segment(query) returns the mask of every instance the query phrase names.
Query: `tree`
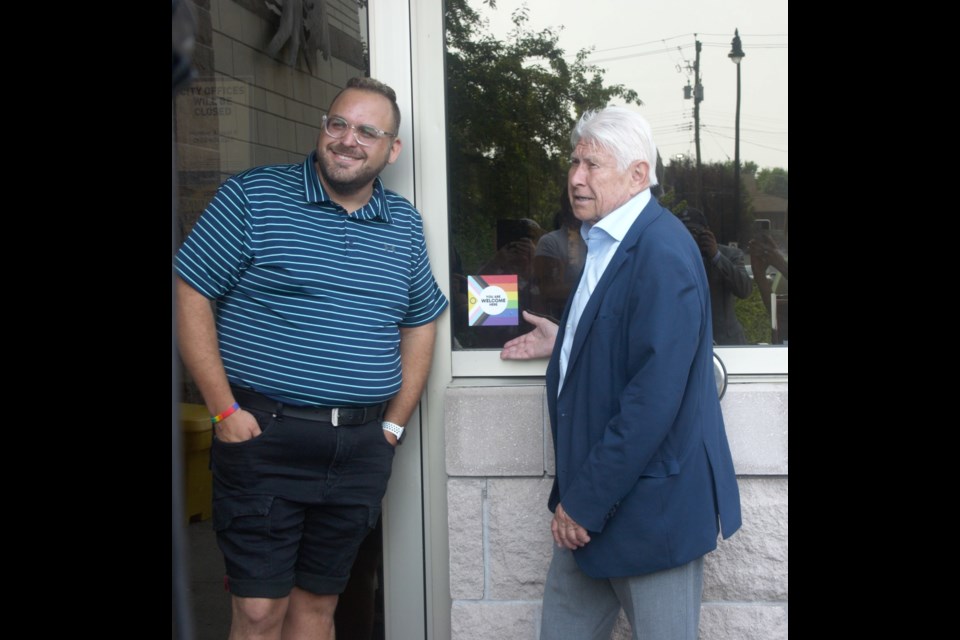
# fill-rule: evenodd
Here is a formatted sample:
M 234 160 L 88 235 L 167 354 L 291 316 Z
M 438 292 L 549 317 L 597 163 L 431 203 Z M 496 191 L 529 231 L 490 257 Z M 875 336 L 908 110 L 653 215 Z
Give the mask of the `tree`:
M 780 168 L 775 168 L 771 169 L 762 169 L 757 175 L 757 185 L 760 192 L 770 195 L 778 196 L 783 198 L 788 199 L 788 174 L 787 170 Z
M 549 231 L 565 179 L 569 147 L 569 134 L 579 114 L 588 109 L 605 107 L 616 97 L 627 103 L 642 104 L 635 92 L 620 85 L 604 86 L 603 70 L 586 62 L 589 50 L 580 50 L 570 63 L 559 46 L 559 30 L 550 27 L 537 31 L 530 29 L 528 8 L 524 7 L 511 14 L 513 29 L 503 41 L 485 31 L 487 24 L 466 0 L 448 0 L 446 4 L 446 81 L 448 137 L 448 188 L 451 226 L 463 264 L 468 271 L 487 259 L 494 245 L 494 229 L 498 218 L 531 218 Z M 483 0 L 484 4 L 496 9 L 495 0 Z
M 741 185 L 739 210 L 740 214 L 739 226 L 740 238 L 732 238 L 734 226 L 733 218 L 735 214 L 734 199 L 734 169 L 732 161 L 701 164 L 702 190 L 701 197 L 702 209 L 718 242 L 724 245 L 734 240 L 744 247 L 749 239 L 750 226 L 754 218 L 751 195 Z M 665 167 L 663 184 L 664 196 L 660 198 L 661 202 L 669 201 L 678 203 L 684 201 L 691 203 L 696 202 L 696 167 L 691 159 L 687 158 L 679 162 L 674 161 Z M 677 213 L 680 209 L 671 209 Z

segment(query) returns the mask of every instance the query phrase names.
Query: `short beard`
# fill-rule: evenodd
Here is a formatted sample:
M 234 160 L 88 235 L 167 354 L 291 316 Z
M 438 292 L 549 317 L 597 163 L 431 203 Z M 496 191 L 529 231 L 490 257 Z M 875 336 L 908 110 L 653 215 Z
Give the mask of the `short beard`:
M 344 196 L 353 196 L 369 186 L 388 164 L 385 159 L 380 167 L 369 166 L 363 170 L 350 180 L 342 180 L 332 176 L 326 165 L 326 161 L 329 160 L 329 156 L 318 156 L 317 163 L 321 175 L 326 184 L 334 193 Z

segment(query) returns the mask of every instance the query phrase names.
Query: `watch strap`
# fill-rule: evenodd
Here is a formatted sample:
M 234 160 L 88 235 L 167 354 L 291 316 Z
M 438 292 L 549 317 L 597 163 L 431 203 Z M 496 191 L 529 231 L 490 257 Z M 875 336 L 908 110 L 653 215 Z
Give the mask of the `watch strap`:
M 405 430 L 405 427 L 392 422 L 386 421 L 382 421 L 382 429 L 391 433 L 397 437 L 398 441 L 401 439 Z

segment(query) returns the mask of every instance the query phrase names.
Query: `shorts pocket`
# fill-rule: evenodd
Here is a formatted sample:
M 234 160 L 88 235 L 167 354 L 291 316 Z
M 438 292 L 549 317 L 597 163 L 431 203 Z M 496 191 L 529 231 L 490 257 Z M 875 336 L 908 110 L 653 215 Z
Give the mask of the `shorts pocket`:
M 215 436 L 214 441 L 217 445 L 226 448 L 240 448 L 253 445 L 263 440 L 268 434 L 272 435 L 274 428 L 277 423 L 277 418 L 270 412 L 257 409 L 249 409 L 243 406 L 242 408 L 253 416 L 257 422 L 261 430 L 260 434 L 249 439 L 238 442 L 226 442 Z

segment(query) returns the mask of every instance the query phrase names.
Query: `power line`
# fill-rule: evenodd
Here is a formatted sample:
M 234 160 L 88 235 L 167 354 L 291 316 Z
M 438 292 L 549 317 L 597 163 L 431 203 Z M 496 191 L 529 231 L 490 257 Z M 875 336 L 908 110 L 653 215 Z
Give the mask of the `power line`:
M 729 38 L 729 34 L 714 34 L 692 33 L 687 33 L 666 38 L 644 42 L 600 49 L 596 49 L 594 53 L 600 53 L 636 47 L 664 43 L 669 40 L 705 37 L 718 37 Z M 781 34 L 745 34 L 741 37 L 748 38 L 773 37 L 787 37 L 786 33 Z M 692 44 L 679 45 L 679 48 L 692 47 Z M 729 41 L 725 41 L 725 46 L 729 46 Z M 750 47 L 753 48 L 753 43 Z
M 626 45 L 594 50 L 598 53 L 640 46 L 645 46 L 651 44 L 655 44 L 664 43 L 668 40 L 683 38 L 688 38 L 692 34 L 683 34 L 657 40 L 653 40 L 646 42 Z
M 762 144 L 745 138 L 741 135 L 741 143 L 747 143 L 755 146 L 785 153 L 787 153 L 787 149 L 783 148 L 780 148 Z M 731 140 L 735 137 L 712 131 L 707 131 L 712 135 L 713 135 Z
M 788 127 L 788 119 L 778 117 L 755 115 L 751 115 L 746 113 L 743 119 L 754 125 L 760 125 L 781 128 L 785 131 Z M 701 112 L 709 120 L 726 122 L 733 119 L 733 115 L 729 112 L 721 110 L 710 110 Z
M 590 64 L 596 64 L 604 62 L 616 61 L 625 59 L 645 57 L 667 53 L 671 53 L 671 51 L 665 50 L 654 50 L 650 51 L 602 58 L 595 58 L 587 57 L 586 62 Z M 788 49 L 786 44 L 763 45 L 761 44 L 755 45 L 751 43 L 750 49 Z M 725 43 L 721 44 L 717 43 L 710 44 L 706 43 L 702 43 L 704 46 L 729 49 L 730 43 Z M 687 45 L 676 48 L 682 49 L 687 48 Z M 571 56 L 571 60 L 575 57 Z
M 742 37 L 756 38 L 761 37 L 786 37 L 789 35 L 786 33 L 774 34 L 752 34 L 754 33 L 747 34 L 745 33 Z M 729 37 L 729 33 L 725 34 L 721 33 L 707 34 L 709 33 L 700 33 L 697 35 L 703 36 L 714 37 L 712 36 L 721 37 Z
M 750 49 L 785 49 L 789 47 L 786 43 L 781 44 L 777 43 L 770 44 L 750 43 Z M 704 42 L 703 45 L 709 47 L 725 48 L 729 49 L 730 45 L 729 42 L 725 43 L 714 43 Z
M 748 131 L 758 133 L 777 135 L 787 135 L 788 131 L 786 130 L 782 130 L 778 131 L 748 128 L 741 127 L 741 131 Z M 700 125 L 704 128 L 732 129 L 733 127 L 726 125 L 712 124 L 703 123 Z

